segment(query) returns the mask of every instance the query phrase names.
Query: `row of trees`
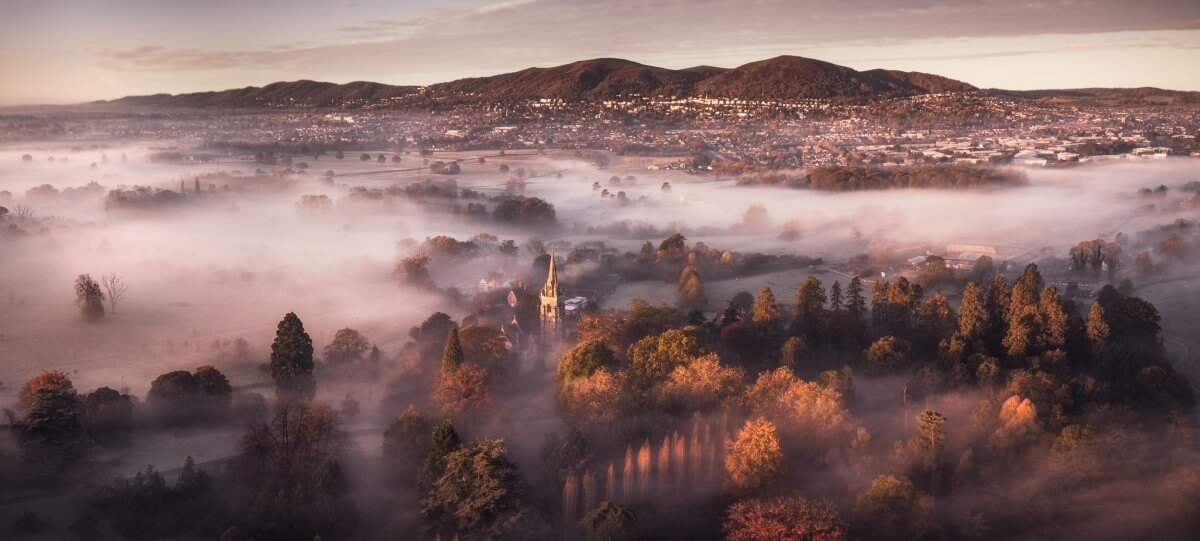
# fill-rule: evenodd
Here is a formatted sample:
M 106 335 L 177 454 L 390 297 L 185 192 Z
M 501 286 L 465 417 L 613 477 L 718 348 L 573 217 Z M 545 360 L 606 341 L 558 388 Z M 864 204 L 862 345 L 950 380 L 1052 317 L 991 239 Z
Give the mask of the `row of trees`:
M 772 184 L 821 190 L 842 191 L 918 188 L 953 189 L 1021 185 L 1029 182 L 1022 172 L 1010 169 L 953 165 L 939 165 L 896 168 L 883 168 L 864 166 L 821 166 L 810 169 L 806 175 L 797 177 L 785 175 L 771 174 L 748 177 L 739 180 L 739 184 Z

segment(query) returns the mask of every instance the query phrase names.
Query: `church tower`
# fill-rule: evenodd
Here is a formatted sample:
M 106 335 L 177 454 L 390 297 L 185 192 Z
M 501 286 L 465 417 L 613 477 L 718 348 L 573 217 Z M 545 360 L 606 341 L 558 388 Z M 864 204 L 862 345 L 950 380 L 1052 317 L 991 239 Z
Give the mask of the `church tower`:
M 539 311 L 542 331 L 544 333 L 557 334 L 561 332 L 562 320 L 562 310 L 559 301 L 559 287 L 554 258 L 551 254 L 547 278 L 544 286 L 540 292 L 540 307 Z

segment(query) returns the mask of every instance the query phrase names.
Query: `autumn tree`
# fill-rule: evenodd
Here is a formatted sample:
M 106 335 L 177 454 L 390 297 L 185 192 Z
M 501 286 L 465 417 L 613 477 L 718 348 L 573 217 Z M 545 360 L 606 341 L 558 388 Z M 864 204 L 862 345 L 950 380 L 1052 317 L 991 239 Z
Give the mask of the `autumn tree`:
M 744 494 L 757 494 L 772 490 L 784 481 L 785 469 L 782 448 L 775 424 L 763 418 L 748 420 L 739 431 L 735 439 L 727 442 L 727 451 L 725 459 L 725 468 L 734 490 Z
M 337 331 L 333 339 L 323 350 L 324 361 L 332 365 L 341 366 L 358 363 L 363 360 L 364 355 L 370 347 L 370 343 L 359 331 L 349 328 L 344 328 Z
M 282 398 L 305 400 L 311 400 L 316 390 L 316 384 L 312 374 L 314 366 L 313 355 L 314 350 L 310 336 L 305 332 L 302 321 L 293 313 L 288 312 L 278 325 L 275 338 L 272 344 L 269 367 L 272 378 L 275 382 L 277 395 Z
M 460 420 L 465 420 L 467 415 L 482 412 L 491 401 L 491 393 L 487 382 L 488 374 L 485 369 L 471 364 L 466 364 L 453 368 L 444 370 L 438 375 L 435 383 L 434 394 L 435 399 L 440 403 L 445 414 Z
M 1007 308 L 1006 320 L 1010 322 L 1022 316 L 1029 308 L 1037 306 L 1040 293 L 1044 287 L 1044 280 L 1036 265 L 1032 263 L 1027 265 L 1022 274 L 1013 285 L 1010 295 L 1010 301 Z
M 601 342 L 615 350 L 621 351 L 623 325 L 620 311 L 613 309 L 604 309 L 592 311 L 586 311 L 580 316 L 575 328 L 575 337 L 579 344 L 592 341 Z
M 686 322 L 686 314 L 677 308 L 665 305 L 656 306 L 640 299 L 633 299 L 620 324 L 619 337 L 619 343 L 614 345 L 614 349 L 619 350 L 626 349 L 632 344 L 646 337 L 662 334 L 666 331 L 679 328 Z
M 847 539 L 847 525 L 832 502 L 827 500 L 814 500 L 794 495 L 788 495 L 739 501 L 730 506 L 725 513 L 723 528 L 727 541 L 787 540 L 806 541 L 837 541 Z
M 893 336 L 884 336 L 874 342 L 864 353 L 867 371 L 874 374 L 887 374 L 899 372 L 908 366 L 911 361 L 911 346 L 906 340 Z
M 772 291 L 769 287 L 765 286 L 761 288 L 752 308 L 751 321 L 754 325 L 764 329 L 778 329 L 782 324 L 782 317 L 781 312 Z
M 916 417 L 918 434 L 909 444 L 910 449 L 915 452 L 922 473 L 926 476 L 932 486 L 937 486 L 940 482 L 939 470 L 945 445 L 946 433 L 944 427 L 947 418 L 940 413 L 932 410 L 924 410 Z
M 649 336 L 638 341 L 629 347 L 627 354 L 631 374 L 639 384 L 646 385 L 663 378 L 677 367 L 687 364 L 703 353 L 702 348 L 694 338 L 679 330 L 670 329 L 657 336 Z
M 84 319 L 91 321 L 97 321 L 103 318 L 105 314 L 105 309 L 104 305 L 105 295 L 100 284 L 93 279 L 89 274 L 83 274 L 78 276 L 74 284 L 76 303 L 79 308 Z
M 509 460 L 502 440 L 486 440 L 462 446 L 446 455 L 443 472 L 433 483 L 421 503 L 421 511 L 429 535 L 457 536 L 463 539 L 489 539 L 512 536 L 527 512 L 522 499 L 523 495 L 516 465 Z
M 559 362 L 556 371 L 556 377 L 560 384 L 565 384 L 576 378 L 589 376 L 602 367 L 614 367 L 616 364 L 615 353 L 602 342 L 593 340 L 591 341 L 581 342 L 566 352 Z
M 983 340 L 987 332 L 988 316 L 985 293 L 983 289 L 973 282 L 968 282 L 962 293 L 962 299 L 958 313 L 955 337 L 973 348 L 975 343 Z
M 19 390 L 15 409 L 16 417 L 13 424 L 21 444 L 26 450 L 25 456 L 55 470 L 69 466 L 85 454 L 86 449 L 79 397 L 71 381 L 65 373 L 56 371 L 46 371 L 28 380 Z
M 1006 399 L 1001 405 L 999 412 L 999 425 L 989 438 L 988 443 L 989 448 L 1001 451 L 1007 451 L 1018 447 L 1038 436 L 1041 431 L 1041 426 L 1039 421 L 1037 407 L 1030 399 L 1014 394 Z
M 1039 297 L 1039 311 L 1042 334 L 1039 338 L 1039 346 L 1043 351 L 1060 350 L 1065 350 L 1070 332 L 1070 321 L 1059 292 L 1053 285 L 1047 285 L 1042 291 Z
M 1008 322 L 1008 329 L 1002 343 L 1005 352 L 1010 362 L 1017 363 L 1023 362 L 1028 357 L 1036 353 L 1037 341 L 1041 334 L 1042 321 L 1036 304 L 1027 305 L 1018 313 L 1014 313 Z M 1014 286 L 1014 294 L 1018 291 Z
M 851 416 L 845 407 L 845 397 L 836 387 L 841 387 L 841 381 L 835 386 L 829 386 L 816 382 L 801 380 L 787 367 L 760 373 L 754 384 L 747 388 L 742 398 L 743 403 L 750 409 L 752 415 L 760 416 L 774 422 L 785 430 L 786 434 L 799 436 L 808 448 L 803 450 L 824 450 L 821 446 L 833 440 L 846 429 Z
M 631 541 L 636 539 L 636 514 L 627 507 L 608 501 L 602 501 L 595 509 L 591 510 L 581 519 L 580 523 L 584 530 L 585 538 L 589 541 Z
M 888 475 L 881 475 L 873 481 L 870 488 L 857 497 L 851 518 L 852 532 L 870 539 L 895 540 L 919 539 L 936 531 L 938 526 L 932 517 L 933 498 L 919 491 L 907 478 Z
M 657 393 L 659 402 L 680 411 L 708 411 L 739 394 L 745 386 L 745 375 L 742 369 L 723 365 L 716 354 L 709 354 L 700 357 L 687 364 L 676 367 L 659 387 Z
M 678 284 L 680 298 L 679 307 L 686 310 L 702 310 L 707 304 L 708 300 L 701 276 L 695 267 L 688 265 L 681 273 Z
M 1111 330 L 1107 320 L 1104 307 L 1098 302 L 1094 302 L 1091 307 L 1086 322 L 1086 334 L 1094 357 L 1099 358 L 1103 355 L 1107 348 L 1111 337 Z
M 448 374 L 461 367 L 464 362 L 464 354 L 457 327 L 451 327 L 447 335 L 443 349 L 441 360 L 441 373 L 444 375 Z
M 622 400 L 624 386 L 622 372 L 615 373 L 607 368 L 601 368 L 589 375 L 572 379 L 562 389 L 562 407 L 564 416 L 579 426 L 590 426 L 595 427 L 614 422 L 624 414 Z

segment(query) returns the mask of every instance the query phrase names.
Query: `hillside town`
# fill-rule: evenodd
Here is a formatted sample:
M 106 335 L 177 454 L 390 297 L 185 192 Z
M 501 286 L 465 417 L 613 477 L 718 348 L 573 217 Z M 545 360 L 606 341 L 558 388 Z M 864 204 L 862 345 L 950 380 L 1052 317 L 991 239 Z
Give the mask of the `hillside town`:
M 270 147 L 305 154 L 348 148 L 447 151 L 540 149 L 603 150 L 623 156 L 678 156 L 678 162 L 652 166 L 698 173 L 759 171 L 815 166 L 871 165 L 885 167 L 931 164 L 1009 164 L 1028 167 L 1061 167 L 1104 160 L 1159 159 L 1169 156 L 1199 157 L 1200 110 L 1187 107 L 1151 106 L 1081 106 L 1049 104 L 990 95 L 946 93 L 876 101 L 859 105 L 829 100 L 779 102 L 696 98 L 579 102 L 544 99 L 482 107 L 463 105 L 432 112 L 411 112 L 382 108 L 230 110 L 214 115 L 202 110 L 165 110 L 152 115 L 98 107 L 36 117 L 12 113 L 0 117 L 0 141 L 16 142 L 53 134 L 66 140 L 86 141 L 98 137 L 200 142 L 217 150 L 230 144 Z

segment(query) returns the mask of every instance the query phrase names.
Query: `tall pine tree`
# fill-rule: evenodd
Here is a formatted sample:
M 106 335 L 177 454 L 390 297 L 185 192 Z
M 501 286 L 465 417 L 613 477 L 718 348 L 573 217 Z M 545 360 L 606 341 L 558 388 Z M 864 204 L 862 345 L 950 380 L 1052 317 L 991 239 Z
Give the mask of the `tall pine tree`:
M 269 368 L 272 379 L 276 382 L 277 397 L 288 399 L 309 400 L 315 395 L 316 385 L 312 372 L 314 367 L 312 339 L 305 331 L 302 323 L 295 313 L 288 312 L 278 325 L 275 339 L 271 347 L 271 354 Z
M 987 330 L 988 314 L 984 290 L 973 282 L 968 282 L 962 293 L 962 301 L 958 313 L 956 337 L 969 346 L 973 348 L 975 343 L 984 339 Z

